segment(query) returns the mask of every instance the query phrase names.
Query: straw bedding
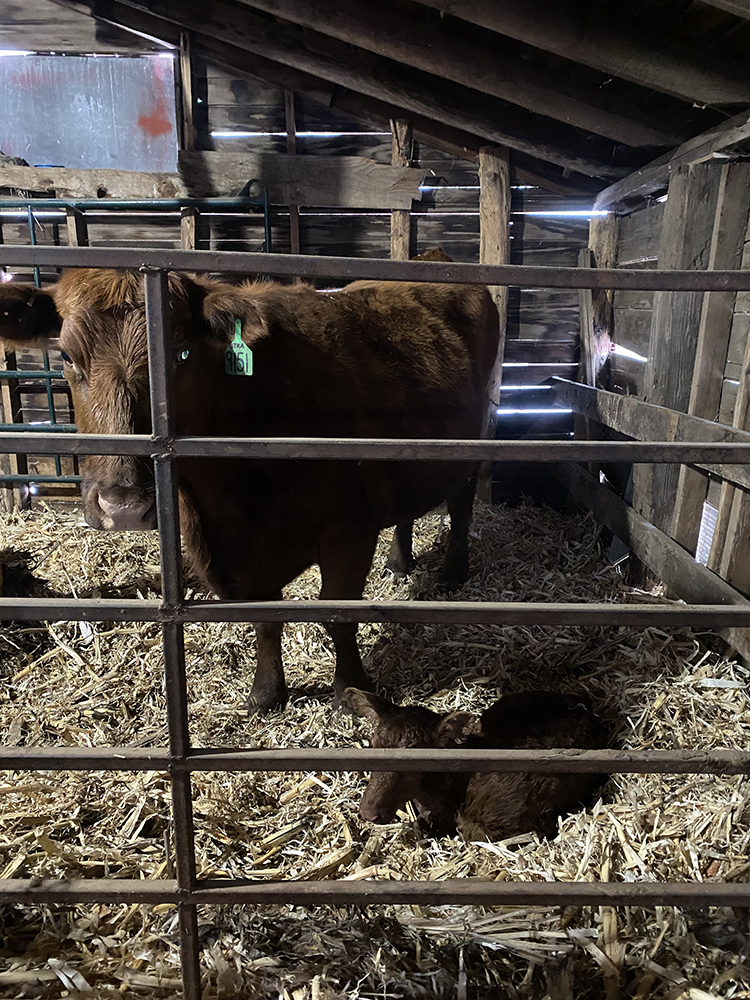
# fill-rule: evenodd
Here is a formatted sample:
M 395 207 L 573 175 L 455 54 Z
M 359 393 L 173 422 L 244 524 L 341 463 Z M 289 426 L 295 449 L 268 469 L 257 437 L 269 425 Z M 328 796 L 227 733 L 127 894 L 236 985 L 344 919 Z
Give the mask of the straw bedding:
M 703 1000 L 750 996 L 745 912 L 621 909 L 483 908 L 468 907 L 201 908 L 199 914 L 207 997 L 278 997 L 288 1000 L 408 997 Z M 357 774 L 217 774 L 194 775 L 198 873 L 212 877 L 392 879 L 675 880 L 681 879 L 747 881 L 750 870 L 750 818 L 744 777 L 622 775 L 610 778 L 595 806 L 561 820 L 559 835 L 549 842 L 530 835 L 492 844 L 425 838 L 411 812 L 380 828 L 362 821 L 356 810 L 366 778 Z M 635 748 L 747 747 L 747 671 L 711 636 L 656 628 L 360 626 L 365 666 L 379 685 L 398 700 L 479 711 L 503 693 L 532 688 L 587 692 L 618 745 Z M 5 744 L 162 745 L 166 742 L 162 652 L 156 624 L 17 623 L 4 627 L 0 641 L 0 737 Z M 164 773 L 5 773 L 0 775 L 0 877 L 171 877 L 168 782 Z M 180 994 L 176 912 L 171 906 L 32 907 L 0 903 L 0 997 L 171 997 Z M 331 703 L 332 647 L 322 626 L 287 625 L 283 651 L 293 697 L 285 710 L 254 719 L 243 711 L 254 668 L 254 638 L 243 625 L 191 624 L 186 627 L 191 734 L 195 745 L 367 746 L 368 724 L 335 711 Z M 476 600 L 621 601 L 635 598 L 602 556 L 599 530 L 590 515 L 568 515 L 529 506 L 514 510 L 477 506 L 472 531 L 472 577 L 457 597 Z M 5 594 L 28 588 L 24 565 L 34 574 L 33 593 L 156 597 L 158 553 L 155 533 L 108 535 L 86 529 L 79 514 L 44 509 L 4 519 L 0 529 Z M 421 521 L 416 532 L 417 571 L 401 584 L 381 575 L 389 534 L 382 537 L 366 593 L 373 598 L 439 597 L 438 573 L 447 538 L 447 516 L 437 512 Z M 320 580 L 314 568 L 289 587 L 286 597 L 314 597 Z

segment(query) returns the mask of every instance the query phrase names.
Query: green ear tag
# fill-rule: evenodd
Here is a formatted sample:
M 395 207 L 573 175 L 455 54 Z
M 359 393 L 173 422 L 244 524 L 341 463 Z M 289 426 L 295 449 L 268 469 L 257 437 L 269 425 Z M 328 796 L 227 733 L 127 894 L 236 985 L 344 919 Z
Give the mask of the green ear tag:
M 249 376 L 253 374 L 253 357 L 252 352 L 243 341 L 241 335 L 242 324 L 240 319 L 235 319 L 235 326 L 234 339 L 225 351 L 225 370 L 228 375 L 244 375 Z

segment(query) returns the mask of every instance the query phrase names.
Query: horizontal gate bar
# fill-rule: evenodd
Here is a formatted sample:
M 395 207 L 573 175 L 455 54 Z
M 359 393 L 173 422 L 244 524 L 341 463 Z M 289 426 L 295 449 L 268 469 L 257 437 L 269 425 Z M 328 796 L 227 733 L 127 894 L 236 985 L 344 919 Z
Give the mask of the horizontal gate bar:
M 471 772 L 516 772 L 520 770 L 546 774 L 609 773 L 750 774 L 750 752 L 719 748 L 713 751 L 683 750 L 632 751 L 628 750 L 525 749 L 413 748 L 409 749 L 349 748 L 208 748 L 191 750 L 186 760 L 172 760 L 167 747 L 146 748 L 124 746 L 104 747 L 0 747 L 0 768 L 38 770 L 105 770 L 128 771 L 158 770 L 214 772 L 231 771 L 391 771 L 395 768 L 406 771 Z
M 309 622 L 381 622 L 499 625 L 582 625 L 640 627 L 750 627 L 750 604 L 737 593 L 737 604 L 665 605 L 643 604 L 447 601 L 375 601 L 329 600 L 233 602 L 207 600 L 186 602 L 174 609 L 164 608 L 159 601 L 133 599 L 115 600 L 86 598 L 0 598 L 0 620 L 91 621 L 263 622 L 268 621 Z
M 624 905 L 650 908 L 663 905 L 682 906 L 750 906 L 750 886 L 744 883 L 650 882 L 600 882 L 486 881 L 473 878 L 450 879 L 434 881 L 299 881 L 199 880 L 193 890 L 178 891 L 175 880 L 142 880 L 109 878 L 64 880 L 0 879 L 0 899 L 30 904 L 49 903 L 123 903 L 272 904 L 307 906 L 330 904 L 339 906 L 396 904 L 501 906 L 505 905 L 542 906 L 579 906 Z
M 0 431 L 0 450 L 11 452 L 42 454 L 120 454 L 156 457 L 224 457 L 268 460 L 429 461 L 586 462 L 595 460 L 612 462 L 715 463 L 725 462 L 750 463 L 750 433 L 736 432 L 737 440 L 729 442 L 683 442 L 540 440 L 372 439 L 198 437 L 155 438 L 147 435 L 68 434 L 42 430 L 31 432 Z
M 750 271 L 652 270 L 609 269 L 403 261 L 375 258 L 320 257 L 202 250 L 132 249 L 105 247 L 51 247 L 6 245 L 0 246 L 0 265 L 19 267 L 94 267 L 139 269 L 144 266 L 170 270 L 282 276 L 439 282 L 518 286 L 530 288 L 602 288 L 643 290 L 750 291 Z

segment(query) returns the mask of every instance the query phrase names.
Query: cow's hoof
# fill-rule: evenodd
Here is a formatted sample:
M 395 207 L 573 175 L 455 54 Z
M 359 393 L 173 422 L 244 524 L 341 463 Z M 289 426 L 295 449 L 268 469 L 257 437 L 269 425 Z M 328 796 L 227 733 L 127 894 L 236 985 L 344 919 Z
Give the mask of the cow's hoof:
M 416 566 L 416 561 L 413 557 L 408 560 L 394 559 L 388 559 L 385 564 L 381 576 L 392 575 L 395 580 L 399 581 L 404 579 L 409 576 Z
M 249 715 L 253 715 L 260 714 L 274 710 L 283 708 L 286 704 L 288 699 L 288 693 L 285 687 L 282 692 L 277 691 L 273 692 L 252 691 L 245 704 L 245 708 Z

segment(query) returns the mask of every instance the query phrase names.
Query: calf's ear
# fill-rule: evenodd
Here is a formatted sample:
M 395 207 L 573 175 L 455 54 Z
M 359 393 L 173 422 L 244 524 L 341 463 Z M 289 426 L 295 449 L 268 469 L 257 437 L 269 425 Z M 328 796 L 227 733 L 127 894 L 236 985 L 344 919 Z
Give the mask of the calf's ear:
M 20 344 L 38 344 L 54 339 L 63 325 L 51 292 L 26 285 L 11 283 L 0 283 L 0 340 L 7 342 L 10 346 Z
M 435 736 L 438 746 L 447 746 L 459 744 L 465 741 L 472 731 L 477 720 L 472 713 L 457 711 L 444 716 L 437 725 Z
M 364 718 L 376 721 L 393 713 L 397 707 L 387 700 L 373 693 L 350 687 L 345 690 L 341 700 L 341 707 Z

